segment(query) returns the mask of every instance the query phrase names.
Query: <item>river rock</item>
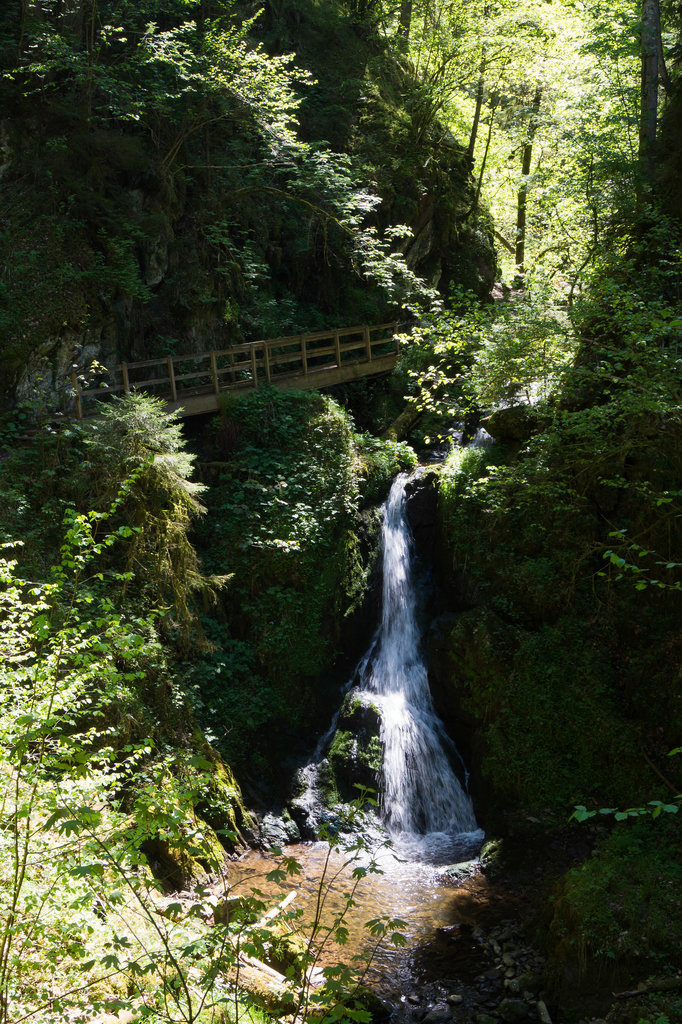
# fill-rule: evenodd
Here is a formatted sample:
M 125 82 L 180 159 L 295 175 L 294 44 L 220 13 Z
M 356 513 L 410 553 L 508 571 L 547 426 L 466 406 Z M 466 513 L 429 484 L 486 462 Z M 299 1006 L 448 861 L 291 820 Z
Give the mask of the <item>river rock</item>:
M 291 818 L 278 817 L 273 814 L 266 814 L 260 824 L 260 843 L 265 848 L 280 847 L 296 841 L 300 841 L 301 837 L 298 827 Z
M 423 1024 L 448 1024 L 453 1019 L 450 1010 L 444 1007 L 435 1007 L 427 1013 L 423 1019 Z
M 499 1018 L 488 1013 L 478 1013 L 475 1018 L 476 1024 L 498 1024 Z
M 519 999 L 508 998 L 502 1000 L 498 1006 L 498 1011 L 504 1020 L 510 1024 L 517 1024 L 517 1022 L 527 1019 L 530 1008 L 529 1004 L 523 1000 Z
M 520 988 L 521 990 L 526 991 L 537 992 L 542 986 L 543 981 L 541 973 L 526 971 L 520 975 L 518 979 Z

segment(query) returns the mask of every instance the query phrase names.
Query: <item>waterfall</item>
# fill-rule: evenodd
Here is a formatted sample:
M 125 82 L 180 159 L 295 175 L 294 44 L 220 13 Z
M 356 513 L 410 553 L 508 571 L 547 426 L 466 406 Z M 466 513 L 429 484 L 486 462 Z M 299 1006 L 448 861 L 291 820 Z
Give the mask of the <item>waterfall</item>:
M 455 837 L 465 840 L 456 846 L 477 845 L 480 839 L 471 801 L 452 767 L 452 758 L 458 755 L 433 707 L 417 618 L 417 594 L 412 571 L 412 538 L 406 515 L 405 473 L 395 479 L 385 506 L 382 534 L 383 550 L 383 585 L 381 622 L 371 658 L 366 661 L 358 685 L 378 707 L 381 715 L 381 738 L 384 754 L 381 804 L 385 823 L 395 845 L 405 852 L 421 855 L 447 851 Z

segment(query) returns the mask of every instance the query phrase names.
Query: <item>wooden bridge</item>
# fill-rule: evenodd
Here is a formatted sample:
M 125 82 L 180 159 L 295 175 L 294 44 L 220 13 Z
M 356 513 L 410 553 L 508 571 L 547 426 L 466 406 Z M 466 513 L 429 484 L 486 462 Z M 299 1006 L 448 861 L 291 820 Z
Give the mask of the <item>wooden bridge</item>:
M 134 390 L 144 391 L 166 400 L 168 406 L 186 417 L 219 410 L 221 394 L 245 392 L 266 383 L 285 389 L 311 390 L 323 388 L 365 377 L 387 373 L 396 365 L 398 346 L 394 336 L 396 323 L 371 326 L 362 325 L 252 342 L 196 355 L 174 356 L 121 364 L 112 371 L 113 383 L 94 387 L 83 387 L 76 375 L 72 374 L 77 418 L 82 419 L 96 413 L 96 403 L 113 394 L 127 394 Z

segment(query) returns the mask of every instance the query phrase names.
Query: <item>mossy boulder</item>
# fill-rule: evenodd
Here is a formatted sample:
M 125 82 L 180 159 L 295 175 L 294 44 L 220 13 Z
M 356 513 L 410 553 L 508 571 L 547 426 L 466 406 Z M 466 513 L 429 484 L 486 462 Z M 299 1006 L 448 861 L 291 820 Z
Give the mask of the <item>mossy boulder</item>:
M 369 697 L 351 692 L 345 699 L 339 721 L 339 725 L 329 748 L 328 759 L 336 790 L 343 800 L 349 801 L 358 798 L 360 786 L 377 791 L 382 767 L 382 747 L 380 739 L 381 724 L 379 711 Z

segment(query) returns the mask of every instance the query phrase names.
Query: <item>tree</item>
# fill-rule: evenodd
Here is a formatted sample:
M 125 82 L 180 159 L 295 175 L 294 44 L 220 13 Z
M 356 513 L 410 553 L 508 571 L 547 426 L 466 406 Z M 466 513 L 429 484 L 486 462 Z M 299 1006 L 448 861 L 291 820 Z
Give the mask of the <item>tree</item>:
M 531 107 L 526 137 L 522 148 L 521 171 L 521 181 L 517 198 L 516 238 L 515 253 L 515 259 L 518 276 L 522 279 L 525 271 L 524 265 L 525 259 L 527 212 L 527 201 L 530 175 L 533 152 L 533 144 L 537 128 L 537 120 L 542 98 L 543 89 L 542 84 L 538 82 L 535 88 L 534 96 Z
M 640 175 L 643 187 L 648 191 L 653 185 L 655 174 L 655 161 L 658 115 L 659 79 L 659 57 L 662 53 L 661 26 L 659 0 L 642 0 L 640 37 L 641 41 L 641 81 L 638 159 Z

